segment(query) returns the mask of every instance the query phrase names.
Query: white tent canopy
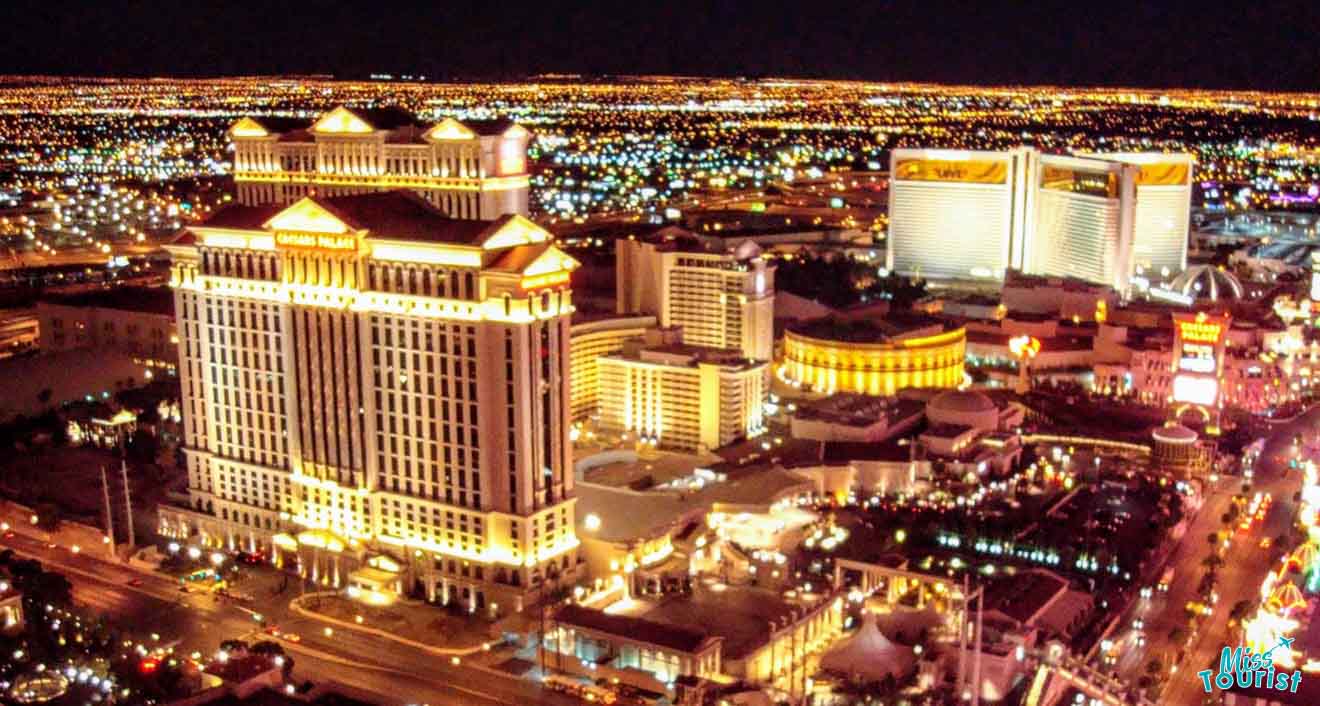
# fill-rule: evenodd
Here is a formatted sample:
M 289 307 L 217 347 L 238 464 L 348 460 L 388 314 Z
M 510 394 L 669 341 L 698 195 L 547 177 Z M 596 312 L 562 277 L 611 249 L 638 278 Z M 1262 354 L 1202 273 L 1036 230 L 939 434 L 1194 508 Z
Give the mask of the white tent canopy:
M 846 675 L 851 678 L 873 681 L 882 681 L 888 674 L 897 679 L 908 673 L 915 661 L 912 649 L 892 642 L 878 629 L 873 615 L 867 614 L 861 625 L 855 632 L 824 655 L 820 664 L 823 669 Z

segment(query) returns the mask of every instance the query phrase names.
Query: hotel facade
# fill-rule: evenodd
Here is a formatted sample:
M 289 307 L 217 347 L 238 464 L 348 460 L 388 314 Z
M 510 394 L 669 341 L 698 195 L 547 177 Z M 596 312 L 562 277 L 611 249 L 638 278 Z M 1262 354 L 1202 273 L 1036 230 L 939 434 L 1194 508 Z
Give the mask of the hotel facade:
M 1069 276 L 1127 291 L 1135 277 L 1150 272 L 1176 272 L 1185 269 L 1190 209 L 1191 155 L 1175 154 L 1049 155 L 1026 147 L 1005 151 L 972 151 L 898 148 L 892 154 L 887 266 L 891 271 L 941 280 L 1002 280 L 1009 270 L 1040 276 Z
M 616 242 L 617 306 L 619 314 L 651 313 L 657 316 L 661 327 L 681 327 L 684 343 L 721 349 L 738 349 L 746 358 L 769 361 L 773 356 L 774 268 L 767 265 L 757 245 L 746 240 L 730 250 L 708 247 L 684 232 L 637 240 L 620 240 Z
M 569 273 L 578 264 L 551 244 L 549 234 L 519 215 L 483 220 L 453 220 L 413 192 L 392 191 L 349 196 L 301 198 L 291 205 L 235 204 L 187 230 L 171 245 L 185 423 L 184 448 L 189 481 L 187 502 L 161 507 L 161 531 L 167 536 L 233 550 L 268 552 L 272 561 L 319 583 L 384 603 L 402 591 L 492 614 L 520 610 L 546 586 L 570 582 L 578 569 L 569 432 Z
M 764 431 L 763 402 L 767 395 L 768 361 L 745 358 L 736 348 L 723 350 L 683 344 L 672 344 L 624 351 L 598 358 L 600 427 L 608 432 L 632 432 L 641 439 L 660 447 L 690 451 L 710 451 Z
M 507 120 L 463 121 L 448 118 L 430 126 L 416 123 L 410 114 L 397 111 L 352 109 L 340 106 L 311 121 L 250 117 L 239 120 L 227 131 L 234 147 L 234 175 L 240 205 L 288 204 L 313 193 L 323 196 L 353 195 L 391 189 L 410 189 L 447 215 L 466 219 L 493 219 L 508 213 L 527 215 L 529 179 L 525 152 L 531 135 L 526 129 Z

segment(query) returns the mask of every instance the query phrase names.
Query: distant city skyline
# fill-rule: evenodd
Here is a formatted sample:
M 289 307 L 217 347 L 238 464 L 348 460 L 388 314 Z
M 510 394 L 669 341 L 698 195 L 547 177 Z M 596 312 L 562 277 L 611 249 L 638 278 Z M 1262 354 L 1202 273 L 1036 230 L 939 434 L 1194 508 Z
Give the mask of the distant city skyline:
M 268 6 L 131 3 L 118 0 L 93 4 L 19 0 L 8 7 L 6 41 L 0 48 L 0 63 L 8 72 L 92 76 L 201 76 L 271 74 L 330 74 L 347 78 L 383 74 L 426 76 L 428 80 L 511 78 L 550 73 L 808 77 L 971 84 L 1228 88 L 1295 91 L 1320 90 L 1320 80 L 1302 68 L 1315 64 L 1320 52 L 1309 39 L 1320 26 L 1320 7 L 1302 3 L 1258 3 L 1223 13 L 1210 6 L 1187 9 L 1149 2 L 1026 4 L 927 2 L 893 2 L 845 5 L 806 3 L 788 7 L 735 3 L 670 2 L 661 4 L 550 3 L 433 5 L 414 2 L 289 5 L 290 13 Z

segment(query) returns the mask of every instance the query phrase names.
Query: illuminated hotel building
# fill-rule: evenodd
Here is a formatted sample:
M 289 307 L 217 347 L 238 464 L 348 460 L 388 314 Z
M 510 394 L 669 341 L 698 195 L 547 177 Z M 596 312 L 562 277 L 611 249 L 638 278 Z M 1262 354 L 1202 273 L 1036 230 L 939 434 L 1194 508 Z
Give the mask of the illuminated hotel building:
M 529 181 L 526 157 L 529 131 L 507 120 L 459 121 L 449 117 L 431 126 L 416 124 L 412 116 L 401 111 L 352 109 L 340 106 L 309 122 L 274 118 L 244 117 L 227 131 L 234 147 L 234 173 L 240 205 L 289 204 L 313 193 L 323 196 L 351 195 L 391 189 L 410 189 L 453 218 L 492 219 L 508 213 L 527 215 Z
M 1027 273 L 1046 276 L 1068 276 L 1113 287 L 1124 292 L 1134 271 L 1132 260 L 1133 236 L 1133 207 L 1137 168 L 1110 161 L 1043 154 L 1035 160 L 1033 179 L 1037 186 L 1032 193 L 1034 218 L 1027 223 L 1022 270 Z
M 1165 272 L 1176 273 L 1186 268 L 1194 157 L 1185 153 L 1114 153 L 1085 155 L 1136 166 L 1135 189 L 1133 262 L 1136 268 L 1150 279 Z
M 883 321 L 842 321 L 828 318 L 790 324 L 785 333 L 783 359 L 779 368 L 781 376 L 792 384 L 810 387 L 813 391 L 829 393 L 843 392 L 882 396 L 889 396 L 904 388 L 917 387 L 953 388 L 963 383 L 967 331 L 961 326 L 950 326 L 937 319 L 914 314 L 906 317 L 893 316 Z
M 1028 147 L 1000 152 L 910 149 L 894 150 L 891 160 L 890 213 L 887 265 L 892 272 L 945 280 L 1003 279 L 1008 269 L 1034 275 L 1075 277 L 1127 291 L 1137 269 L 1175 272 L 1185 268 L 1190 198 L 1191 156 L 1174 154 L 1046 155 Z
M 684 343 L 723 349 L 737 349 L 747 358 L 768 361 L 773 356 L 774 268 L 765 262 L 757 245 L 747 240 L 730 251 L 710 249 L 695 238 L 683 234 L 639 240 L 620 240 L 616 242 L 617 306 L 620 314 L 651 313 L 657 315 L 661 327 L 681 327 Z
M 887 266 L 890 271 L 936 279 L 1002 279 L 1007 269 L 1021 269 L 1028 208 L 1028 180 L 1034 152 L 1024 149 L 999 152 L 976 152 L 935 149 L 895 149 L 891 156 Z
M 571 364 L 571 408 L 573 421 L 585 420 L 597 412 L 599 373 L 598 358 L 620 352 L 628 342 L 642 340 L 656 325 L 656 316 L 622 316 L 591 320 L 573 324 L 571 328 L 570 354 Z
M 489 613 L 519 610 L 546 582 L 569 581 L 578 568 L 569 433 L 569 272 L 578 264 L 551 244 L 548 233 L 519 215 L 489 220 L 453 220 L 407 190 L 351 196 L 303 198 L 291 205 L 231 205 L 169 244 L 178 318 L 188 505 L 161 507 L 162 533 L 231 549 L 272 551 L 272 560 L 326 586 L 344 587 L 377 601 L 389 600 L 392 586 Z
M 599 394 L 600 426 L 606 431 L 635 433 L 643 442 L 653 442 L 656 446 L 692 451 L 712 450 L 763 431 L 763 401 L 767 395 L 768 362 L 749 359 L 737 350 L 721 350 L 683 344 L 669 344 L 605 356 L 598 359 L 600 382 Z

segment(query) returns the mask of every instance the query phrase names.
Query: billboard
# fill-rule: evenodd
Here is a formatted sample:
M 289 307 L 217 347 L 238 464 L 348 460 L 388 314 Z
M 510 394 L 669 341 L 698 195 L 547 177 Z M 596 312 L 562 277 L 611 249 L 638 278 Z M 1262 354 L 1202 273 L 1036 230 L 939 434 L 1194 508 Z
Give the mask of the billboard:
M 1193 314 L 1174 314 L 1174 322 L 1176 334 L 1173 365 L 1175 376 L 1173 380 L 1172 398 L 1176 402 L 1212 407 L 1218 402 L 1219 380 L 1226 335 L 1230 322 L 1228 315 L 1210 315 L 1205 312 Z
M 965 183 L 1002 184 L 1006 182 L 1008 169 L 1007 162 L 1000 160 L 950 160 L 928 159 L 902 159 L 896 162 L 893 175 L 895 179 L 905 181 L 959 182 Z
M 1208 407 L 1214 406 L 1218 397 L 1218 381 L 1214 378 L 1179 374 L 1173 379 L 1173 397 L 1176 402 L 1197 404 Z

